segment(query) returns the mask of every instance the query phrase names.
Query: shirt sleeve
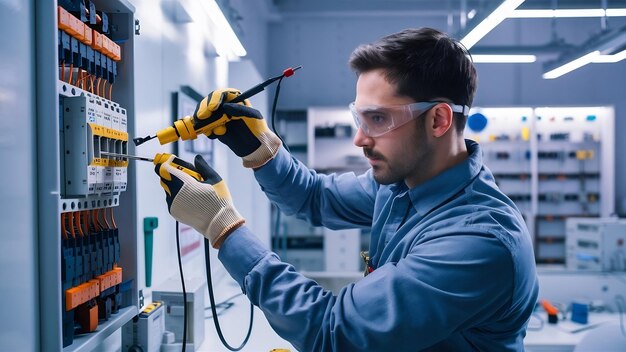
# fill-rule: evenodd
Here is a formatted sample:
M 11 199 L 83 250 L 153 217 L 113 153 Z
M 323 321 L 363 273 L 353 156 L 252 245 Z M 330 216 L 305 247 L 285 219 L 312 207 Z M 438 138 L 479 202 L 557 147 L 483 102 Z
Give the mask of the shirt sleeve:
M 369 171 L 357 177 L 353 172 L 327 175 L 319 174 L 310 169 L 294 158 L 285 150 L 281 148 L 275 158 L 259 169 L 255 171 L 255 176 L 261 187 L 271 201 L 279 206 L 282 212 L 288 215 L 295 215 L 299 218 L 307 220 L 314 226 L 324 226 L 331 229 L 340 229 L 348 227 L 358 227 L 367 228 L 371 226 L 375 200 L 378 185 L 373 179 Z
M 275 254 L 265 249 L 247 228 L 241 227 L 228 237 L 220 249 L 219 258 L 253 304 L 259 306 L 275 331 L 301 351 L 322 351 L 377 350 L 412 351 L 430 347 L 455 333 L 471 327 L 480 327 L 481 323 L 506 310 L 510 304 L 513 283 L 513 266 L 511 254 L 499 240 L 490 235 L 461 234 L 439 237 L 413 247 L 408 256 L 398 262 L 384 264 L 362 280 L 344 287 L 336 297 L 311 280 L 296 272 L 291 265 L 281 262 Z

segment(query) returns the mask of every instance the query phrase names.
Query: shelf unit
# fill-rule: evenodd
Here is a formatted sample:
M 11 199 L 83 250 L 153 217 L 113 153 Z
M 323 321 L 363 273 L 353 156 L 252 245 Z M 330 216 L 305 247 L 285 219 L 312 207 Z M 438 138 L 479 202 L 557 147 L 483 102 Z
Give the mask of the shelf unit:
M 607 217 L 614 213 L 614 111 L 612 107 L 594 107 L 514 107 L 474 108 L 470 111 L 465 136 L 481 143 L 484 155 L 485 164 L 490 168 L 501 190 L 515 202 L 525 219 L 534 240 L 537 264 L 565 264 L 565 248 L 566 231 L 565 220 L 570 217 Z
M 353 145 L 353 138 L 356 131 L 352 116 L 348 108 L 318 107 L 310 107 L 307 112 L 308 166 L 321 172 L 329 173 L 336 172 L 346 172 L 353 171 L 358 174 L 365 172 L 370 167 L 361 150 Z
M 278 215 L 278 209 L 272 206 L 272 249 L 280 255 L 282 259 L 290 263 L 299 270 L 319 271 L 324 270 L 323 243 L 322 229 L 310 225 L 306 222 L 295 217 L 282 214 Z M 307 110 L 278 110 L 276 114 L 276 127 L 292 156 L 307 165 L 307 156 L 309 148 L 307 137 Z
M 292 154 L 309 167 L 321 173 L 328 173 L 353 171 L 358 174 L 367 170 L 367 162 L 359 150 L 353 146 L 352 141 L 355 131 L 351 115 L 347 109 L 339 108 L 308 108 L 310 109 L 279 113 L 280 130 L 291 149 Z M 361 231 L 348 230 L 344 231 L 334 231 L 313 227 L 293 217 L 282 217 L 278 228 L 283 237 L 282 244 L 274 247 L 284 258 L 299 269 L 318 272 L 326 270 L 335 271 L 360 271 L 363 264 L 358 254 L 360 250 L 367 250 L 368 234 Z
M 71 193 L 67 187 L 71 172 L 68 168 L 67 154 L 74 153 L 80 157 L 81 152 L 68 145 L 64 105 L 70 97 L 86 97 L 92 93 L 78 87 L 78 79 L 72 84 L 63 81 L 61 71 L 70 71 L 68 67 L 61 69 L 63 39 L 62 32 L 69 33 L 73 30 L 60 30 L 58 23 L 59 6 L 65 7 L 82 2 L 60 1 L 39 1 L 35 3 L 35 20 L 37 24 L 35 33 L 36 51 L 35 63 L 37 68 L 35 79 L 37 112 L 36 117 L 38 187 L 37 206 L 39 261 L 39 291 L 46 294 L 40 294 L 40 343 L 46 350 L 83 351 L 93 350 L 130 320 L 137 315 L 139 304 L 139 295 L 137 287 L 137 221 L 134 168 L 121 167 L 123 163 L 109 164 L 112 185 L 119 186 L 122 173 L 126 173 L 126 191 L 120 188 L 96 192 L 90 189 L 85 195 Z M 117 284 L 113 286 L 121 307 L 116 313 L 111 314 L 108 320 L 100 320 L 95 331 L 73 336 L 70 344 L 64 343 L 64 317 L 66 294 L 62 282 L 64 268 L 61 242 L 62 214 L 103 208 L 115 208 L 115 221 L 119 235 L 119 259 L 116 264 L 123 269 L 121 279 L 124 290 Z M 133 53 L 135 29 L 134 8 L 127 0 L 94 0 L 95 8 L 107 14 L 111 30 L 104 41 L 110 39 L 111 51 L 118 45 L 124 58 L 116 64 L 117 71 L 112 97 L 101 100 L 121 111 L 125 110 L 127 135 L 134 135 L 134 58 Z M 106 142 L 113 149 L 133 154 L 132 142 L 121 150 L 123 135 L 115 132 L 119 142 Z M 75 51 L 73 38 L 70 55 L 77 55 L 72 61 L 89 59 L 78 42 L 80 52 Z M 82 150 L 83 157 L 93 155 L 94 150 Z M 112 125 L 105 133 L 112 133 L 121 129 Z M 84 26 L 79 18 L 74 24 Z M 79 74 L 77 61 L 74 74 Z

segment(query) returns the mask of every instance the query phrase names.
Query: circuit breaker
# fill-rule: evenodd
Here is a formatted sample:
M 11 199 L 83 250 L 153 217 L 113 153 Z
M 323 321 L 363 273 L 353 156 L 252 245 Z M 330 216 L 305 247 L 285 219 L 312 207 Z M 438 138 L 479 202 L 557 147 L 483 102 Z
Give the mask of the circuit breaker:
M 100 152 L 108 152 L 127 155 L 128 145 L 127 120 L 126 110 L 115 103 L 88 93 L 84 95 L 65 98 L 63 102 L 64 140 L 65 146 L 64 161 L 65 169 L 64 195 L 82 197 L 91 195 L 111 193 L 118 194 L 126 190 L 128 160 L 106 157 Z

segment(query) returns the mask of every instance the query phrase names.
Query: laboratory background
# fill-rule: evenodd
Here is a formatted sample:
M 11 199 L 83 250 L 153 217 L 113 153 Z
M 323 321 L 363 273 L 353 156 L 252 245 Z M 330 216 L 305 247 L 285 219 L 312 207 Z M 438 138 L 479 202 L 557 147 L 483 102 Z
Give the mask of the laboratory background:
M 135 143 L 135 139 L 152 137 L 193 113 L 199 101 L 214 89 L 230 87 L 244 91 L 266 82 L 249 100 L 281 136 L 293 156 L 318 172 L 364 172 L 370 167 L 361 149 L 352 144 L 357 129 L 347 105 L 355 99 L 356 76 L 347 63 L 353 48 L 406 28 L 433 27 L 459 40 L 470 50 L 478 75 L 478 87 L 464 135 L 482 144 L 484 159 L 501 190 L 517 205 L 531 233 L 539 282 L 539 298 L 523 343 L 527 351 L 626 351 L 626 158 L 626 147 L 626 0 L 27 0 L 0 0 L 0 153 L 4 167 L 0 175 L 2 245 L 0 249 L 0 351 L 182 351 L 183 337 L 188 351 L 227 351 L 220 335 L 234 348 L 247 338 L 243 351 L 297 350 L 274 332 L 257 307 L 250 323 L 250 303 L 195 230 L 172 219 L 152 160 L 170 152 L 189 162 L 199 154 L 223 177 L 247 226 L 282 259 L 332 292 L 363 277 L 364 264 L 359 252 L 369 249 L 368 230 L 329 230 L 280 213 L 259 188 L 252 171 L 241 167 L 241 160 L 220 142 L 204 137 L 162 144 L 159 137 Z M 183 270 L 186 296 L 182 292 L 180 266 Z

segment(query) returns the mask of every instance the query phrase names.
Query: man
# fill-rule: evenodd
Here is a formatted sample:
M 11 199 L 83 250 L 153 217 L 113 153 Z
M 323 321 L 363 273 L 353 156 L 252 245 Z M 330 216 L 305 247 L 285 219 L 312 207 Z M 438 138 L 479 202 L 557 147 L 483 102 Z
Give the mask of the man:
M 465 48 L 445 34 L 428 28 L 406 30 L 386 37 L 373 44 L 357 47 L 349 61 L 357 74 L 356 99 L 350 106 L 358 129 L 353 143 L 362 149 L 372 168 L 364 174 L 320 175 L 291 158 L 257 111 L 247 105 L 227 103 L 239 93 L 233 90 L 213 92 L 197 108 L 195 118 L 203 124 L 228 115 L 225 134 L 216 136 L 243 159 L 244 166 L 252 168 L 266 195 L 286 213 L 306 218 L 313 224 L 333 228 L 371 228 L 369 276 L 344 288 L 335 296 L 303 276 L 260 244 L 233 206 L 223 181 L 201 161 L 195 164 L 207 181 L 201 183 L 166 163 L 157 166 L 173 216 L 204 234 L 219 251 L 219 258 L 253 304 L 259 306 L 276 332 L 302 351 L 407 351 L 428 350 L 451 351 L 522 351 L 526 324 L 535 304 L 538 290 L 531 239 L 517 207 L 498 189 L 491 173 L 483 164 L 479 145 L 463 138 L 463 129 L 476 87 L 476 72 Z

